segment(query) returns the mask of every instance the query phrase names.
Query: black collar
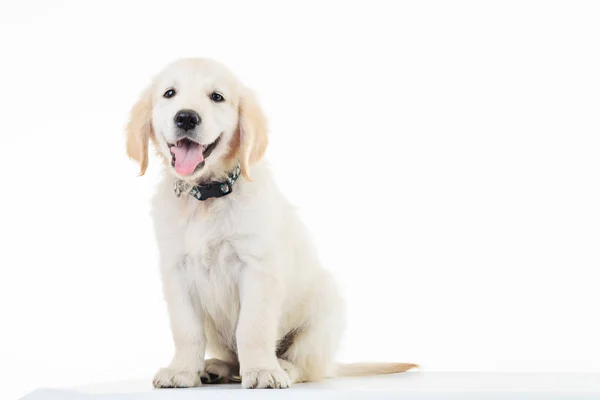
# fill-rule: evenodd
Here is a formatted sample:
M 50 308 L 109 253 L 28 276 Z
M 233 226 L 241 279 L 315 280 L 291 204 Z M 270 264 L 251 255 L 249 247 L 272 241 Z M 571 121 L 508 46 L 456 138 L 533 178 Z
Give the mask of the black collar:
M 186 192 L 198 200 L 203 201 L 212 198 L 217 198 L 222 197 L 231 193 L 233 189 L 233 185 L 239 177 L 241 172 L 239 162 L 229 174 L 228 172 L 226 181 L 213 181 L 193 186 L 181 180 L 176 180 L 175 183 L 174 191 L 177 197 L 180 197 L 181 193 Z

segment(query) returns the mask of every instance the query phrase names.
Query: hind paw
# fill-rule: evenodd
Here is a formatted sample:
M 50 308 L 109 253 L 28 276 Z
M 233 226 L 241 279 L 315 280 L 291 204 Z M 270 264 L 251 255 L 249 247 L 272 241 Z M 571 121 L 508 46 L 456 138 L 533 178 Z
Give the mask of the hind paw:
M 214 384 L 236 382 L 240 382 L 241 378 L 238 376 L 239 372 L 239 367 L 231 363 L 217 359 L 210 359 L 206 361 L 204 370 L 200 376 L 201 382 L 204 384 Z

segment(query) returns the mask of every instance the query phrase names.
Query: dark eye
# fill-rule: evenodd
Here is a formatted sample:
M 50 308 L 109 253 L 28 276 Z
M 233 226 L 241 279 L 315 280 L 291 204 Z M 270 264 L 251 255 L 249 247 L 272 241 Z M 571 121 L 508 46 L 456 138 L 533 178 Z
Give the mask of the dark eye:
M 222 102 L 225 100 L 223 96 L 220 93 L 214 92 L 210 95 L 210 99 L 214 101 L 215 102 Z
M 176 95 L 176 91 L 173 89 L 169 89 L 164 93 L 163 97 L 167 98 L 171 98 L 175 96 Z

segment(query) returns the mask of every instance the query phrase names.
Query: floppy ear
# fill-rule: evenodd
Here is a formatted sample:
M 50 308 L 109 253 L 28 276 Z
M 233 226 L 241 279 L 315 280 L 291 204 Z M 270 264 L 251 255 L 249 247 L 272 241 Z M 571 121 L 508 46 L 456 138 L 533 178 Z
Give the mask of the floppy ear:
M 152 127 L 152 107 L 151 88 L 145 89 L 137 103 L 133 106 L 130 114 L 130 118 L 126 129 L 127 153 L 130 158 L 136 161 L 140 164 L 140 175 L 144 174 L 148 165 L 148 144 L 150 137 L 154 135 Z
M 240 156 L 241 172 L 246 179 L 251 180 L 250 175 L 250 166 L 260 160 L 264 155 L 268 142 L 266 119 L 261 109 L 255 96 L 249 89 L 245 89 L 244 93 L 241 99 L 239 109 Z

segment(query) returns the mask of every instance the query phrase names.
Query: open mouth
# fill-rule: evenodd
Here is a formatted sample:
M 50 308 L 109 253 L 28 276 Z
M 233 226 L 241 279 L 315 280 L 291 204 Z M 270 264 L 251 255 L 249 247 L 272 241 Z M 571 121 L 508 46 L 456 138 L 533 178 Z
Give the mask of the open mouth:
M 184 138 L 178 141 L 174 144 L 169 144 L 170 151 L 172 155 L 171 165 L 175 168 L 176 172 L 181 175 L 187 176 L 192 174 L 203 167 L 205 163 L 205 159 L 210 155 L 220 140 L 221 136 L 219 134 L 219 137 L 209 145 L 202 145 L 188 138 Z

